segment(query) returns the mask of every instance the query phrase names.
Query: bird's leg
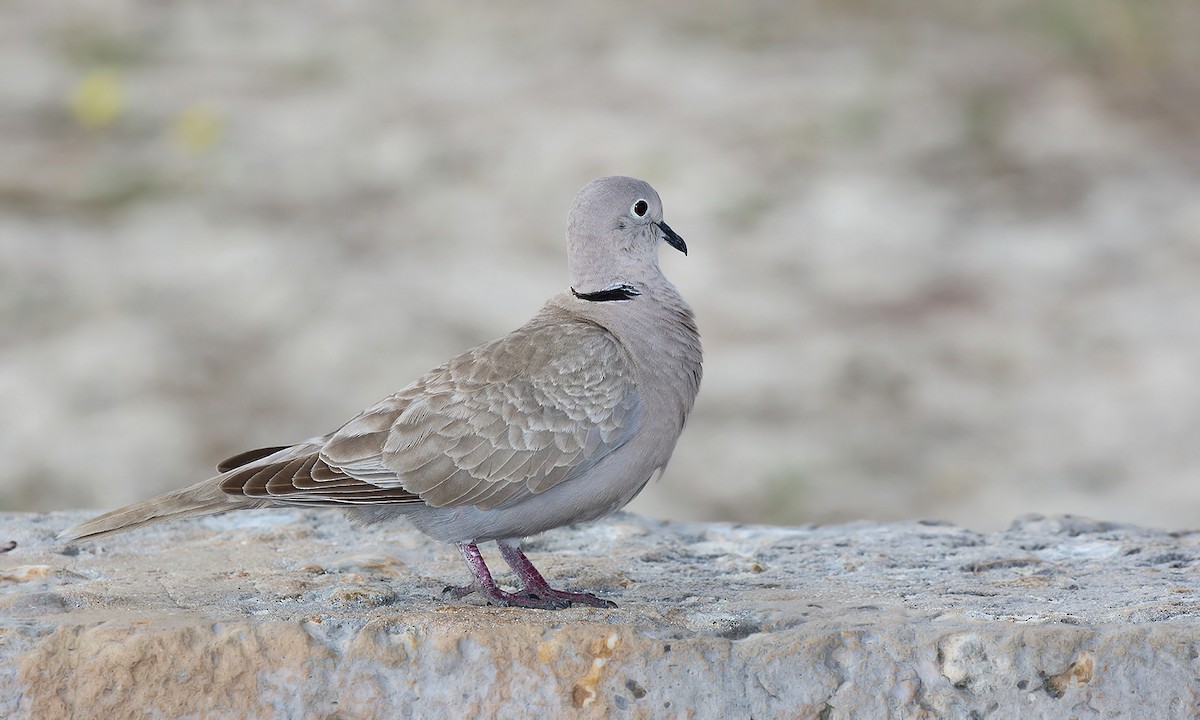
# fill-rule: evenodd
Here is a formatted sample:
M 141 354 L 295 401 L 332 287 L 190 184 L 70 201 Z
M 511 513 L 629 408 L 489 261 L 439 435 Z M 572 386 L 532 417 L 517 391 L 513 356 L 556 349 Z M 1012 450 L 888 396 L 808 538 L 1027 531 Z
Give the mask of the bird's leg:
M 532 563 L 520 549 L 518 545 L 502 540 L 497 543 L 502 557 L 518 576 L 523 584 L 522 594 L 526 596 L 564 601 L 568 603 L 577 603 L 602 608 L 616 608 L 617 604 L 589 593 L 573 593 L 552 588 Z
M 525 593 L 510 593 L 503 590 L 496 584 L 476 544 L 472 543 L 457 543 L 456 546 L 470 569 L 475 579 L 473 584 L 458 588 L 446 588 L 456 597 L 462 597 L 474 591 L 480 592 L 490 604 L 498 606 L 513 606 L 551 610 L 567 608 L 571 602 L 565 598 L 533 596 Z

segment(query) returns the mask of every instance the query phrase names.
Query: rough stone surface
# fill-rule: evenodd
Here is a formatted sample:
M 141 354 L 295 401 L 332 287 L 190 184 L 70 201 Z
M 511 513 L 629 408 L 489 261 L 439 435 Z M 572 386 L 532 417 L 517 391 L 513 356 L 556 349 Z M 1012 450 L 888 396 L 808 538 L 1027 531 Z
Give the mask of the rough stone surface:
M 335 512 L 260 511 L 166 525 L 67 548 L 53 541 L 54 533 L 85 517 L 79 512 L 4 515 L 0 539 L 0 718 L 404 717 L 857 718 L 1193 718 L 1200 710 L 1200 605 L 1196 601 L 1200 532 L 1169 533 L 1072 517 L 1022 517 L 1004 532 L 981 534 L 938 522 L 782 527 L 662 523 L 626 513 L 606 522 L 547 533 L 526 548 L 556 584 L 603 593 L 620 604 L 619 610 L 580 608 L 557 612 L 496 608 L 446 599 L 442 588 L 465 578 L 458 555 L 403 526 L 355 527 Z

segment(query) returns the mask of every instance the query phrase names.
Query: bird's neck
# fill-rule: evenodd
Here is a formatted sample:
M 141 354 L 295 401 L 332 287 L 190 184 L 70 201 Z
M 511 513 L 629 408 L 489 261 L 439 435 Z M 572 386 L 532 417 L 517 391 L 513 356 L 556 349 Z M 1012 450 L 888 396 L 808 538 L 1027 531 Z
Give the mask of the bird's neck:
M 578 289 L 569 295 L 575 312 L 604 327 L 626 348 L 637 366 L 638 374 L 648 380 L 642 391 L 647 392 L 652 388 L 663 392 L 663 401 L 677 410 L 680 427 L 691 409 L 701 380 L 702 352 L 699 334 L 692 310 L 674 286 L 660 274 L 648 282 L 629 283 L 638 295 L 622 300 L 588 300 L 579 297 Z

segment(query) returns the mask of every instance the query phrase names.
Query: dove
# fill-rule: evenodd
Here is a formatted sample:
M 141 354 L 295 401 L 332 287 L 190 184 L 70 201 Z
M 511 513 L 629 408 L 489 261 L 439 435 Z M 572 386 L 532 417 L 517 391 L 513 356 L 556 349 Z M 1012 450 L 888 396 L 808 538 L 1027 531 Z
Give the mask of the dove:
M 668 464 L 695 400 L 702 377 L 702 346 L 692 310 L 659 267 L 658 254 L 663 243 L 687 255 L 687 244 L 664 220 L 660 195 L 644 180 L 615 176 L 595 179 L 578 192 L 567 215 L 568 288 L 550 298 L 525 326 L 453 358 L 331 432 L 291 445 L 249 450 L 217 464 L 217 475 L 189 487 L 112 511 L 62 532 L 59 539 L 74 541 L 137 528 L 160 521 L 272 506 L 339 507 L 370 524 L 403 516 L 430 538 L 457 546 L 472 575 L 470 585 L 448 589 L 459 598 L 478 591 L 490 605 L 558 610 L 576 604 L 605 608 L 616 605 L 593 594 L 554 589 L 521 550 L 522 539 L 565 525 L 596 520 L 625 506 Z M 521 584 L 513 592 L 499 587 L 477 546 L 492 541 Z

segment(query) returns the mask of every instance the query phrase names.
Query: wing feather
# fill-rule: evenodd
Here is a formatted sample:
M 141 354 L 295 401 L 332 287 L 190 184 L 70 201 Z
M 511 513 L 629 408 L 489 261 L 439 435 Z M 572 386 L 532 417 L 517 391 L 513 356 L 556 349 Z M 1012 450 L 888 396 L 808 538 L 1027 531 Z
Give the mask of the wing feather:
M 623 347 L 602 327 L 548 308 L 524 328 L 455 358 L 365 412 L 334 433 L 280 455 L 243 454 L 247 464 L 231 469 L 221 486 L 227 492 L 272 499 L 277 502 L 330 505 L 423 502 L 436 507 L 471 506 L 493 508 L 543 491 L 577 476 L 630 439 L 637 431 L 642 407 L 631 364 Z

